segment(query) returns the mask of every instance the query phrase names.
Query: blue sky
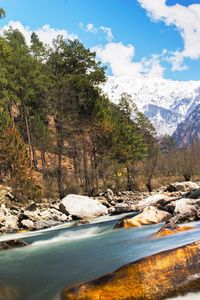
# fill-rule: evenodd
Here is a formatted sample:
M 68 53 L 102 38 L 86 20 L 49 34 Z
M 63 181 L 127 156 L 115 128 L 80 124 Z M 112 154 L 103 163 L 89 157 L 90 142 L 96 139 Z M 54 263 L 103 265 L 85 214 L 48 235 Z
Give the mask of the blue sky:
M 0 0 L 0 6 L 6 10 L 6 18 L 0 22 L 2 28 L 6 28 L 8 24 L 20 29 L 28 38 L 31 31 L 37 31 L 38 35 L 46 42 L 50 42 L 55 35 L 61 33 L 70 38 L 78 37 L 84 44 L 97 52 L 98 58 L 108 66 L 108 73 L 117 76 L 133 74 L 145 74 L 149 76 L 160 77 L 182 80 L 200 80 L 200 0 L 195 0 L 123 0 L 15 0 Z

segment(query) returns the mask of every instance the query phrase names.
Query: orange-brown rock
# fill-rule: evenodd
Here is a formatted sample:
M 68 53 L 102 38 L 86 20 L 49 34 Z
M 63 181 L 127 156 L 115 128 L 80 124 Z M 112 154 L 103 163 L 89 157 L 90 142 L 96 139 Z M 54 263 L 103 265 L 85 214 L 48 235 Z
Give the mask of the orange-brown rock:
M 200 241 L 185 246 L 150 256 L 124 266 L 116 271 L 97 279 L 70 289 L 66 289 L 62 292 L 61 299 L 64 300 L 120 300 L 136 299 L 141 300 L 158 300 L 191 292 L 195 292 L 200 290 Z
M 182 227 L 178 227 L 173 229 L 166 228 L 162 228 L 154 235 L 157 237 L 161 237 L 170 235 L 175 234 L 181 232 L 187 231 L 189 230 L 193 230 L 196 228 L 192 226 L 180 226 Z
M 138 215 L 131 218 L 125 219 L 120 220 L 115 227 L 116 228 L 127 228 L 138 227 L 144 225 L 156 224 L 162 222 L 164 222 L 170 219 L 172 216 L 171 214 L 165 211 L 162 211 L 152 206 L 148 206 L 150 207 L 145 208 L 142 213 L 138 214 Z

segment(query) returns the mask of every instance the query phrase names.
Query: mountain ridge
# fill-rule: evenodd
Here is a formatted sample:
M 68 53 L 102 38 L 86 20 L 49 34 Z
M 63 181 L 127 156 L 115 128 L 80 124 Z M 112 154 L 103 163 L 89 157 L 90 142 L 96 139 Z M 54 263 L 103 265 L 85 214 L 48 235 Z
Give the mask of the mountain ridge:
M 140 111 L 142 111 L 152 122 L 157 130 L 158 136 L 162 136 L 166 134 L 172 135 L 176 130 L 179 124 L 183 122 L 198 105 L 200 102 L 200 81 L 177 81 L 168 79 L 156 78 L 148 78 L 150 77 L 139 75 L 141 76 L 125 76 L 119 77 L 109 76 L 106 82 L 103 86 L 103 92 L 108 95 L 109 99 L 115 103 L 119 103 L 118 102 L 122 93 L 126 93 L 130 95 Z

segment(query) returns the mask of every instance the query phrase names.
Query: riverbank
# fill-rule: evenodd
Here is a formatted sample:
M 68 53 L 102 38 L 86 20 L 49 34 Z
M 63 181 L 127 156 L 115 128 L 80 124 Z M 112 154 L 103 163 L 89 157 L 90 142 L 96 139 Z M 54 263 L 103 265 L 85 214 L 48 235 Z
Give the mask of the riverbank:
M 105 192 L 94 198 L 90 198 L 85 196 L 75 195 L 67 195 L 63 200 L 55 199 L 43 199 L 43 201 L 38 203 L 31 201 L 25 204 L 17 201 L 12 194 L 12 191 L 9 187 L 0 185 L 0 233 L 6 233 L 19 232 L 23 230 L 39 230 L 67 223 L 76 220 L 78 225 L 90 223 L 93 218 L 103 215 L 114 215 L 131 212 L 140 214 L 145 212 L 145 219 L 143 223 L 138 223 L 138 226 L 148 224 L 158 223 L 164 221 L 162 219 L 152 220 L 152 207 L 156 208 L 157 214 L 162 212 L 168 213 L 168 217 L 172 218 L 175 223 L 179 223 L 200 220 L 200 187 L 198 183 L 190 182 L 177 182 L 161 188 L 159 191 L 155 191 L 150 194 L 146 192 L 130 191 L 119 192 L 115 194 L 109 189 Z

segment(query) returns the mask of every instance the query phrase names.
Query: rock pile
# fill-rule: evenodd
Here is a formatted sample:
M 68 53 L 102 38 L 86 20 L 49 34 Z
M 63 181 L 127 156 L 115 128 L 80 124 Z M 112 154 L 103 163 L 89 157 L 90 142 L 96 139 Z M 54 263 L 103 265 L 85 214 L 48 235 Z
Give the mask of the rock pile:
M 12 194 L 12 190 L 8 187 L 0 185 L 0 233 L 11 232 L 15 232 L 19 230 L 36 230 L 50 227 L 74 220 L 80 220 L 80 224 L 85 224 L 92 218 L 107 214 L 111 215 L 132 212 L 141 213 L 127 222 L 122 222 L 119 227 L 132 227 L 137 225 L 151 224 L 166 221 L 165 216 L 170 217 L 177 223 L 198 220 L 200 219 L 200 187 L 197 183 L 189 182 L 173 183 L 150 195 L 146 192 L 140 192 L 126 191 L 115 194 L 109 189 L 95 198 L 77 195 L 68 195 L 62 200 L 44 200 L 40 203 L 31 202 L 25 206 L 25 205 L 18 203 Z

